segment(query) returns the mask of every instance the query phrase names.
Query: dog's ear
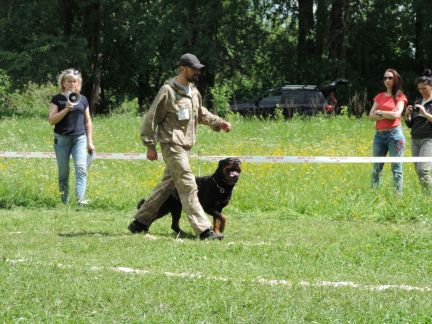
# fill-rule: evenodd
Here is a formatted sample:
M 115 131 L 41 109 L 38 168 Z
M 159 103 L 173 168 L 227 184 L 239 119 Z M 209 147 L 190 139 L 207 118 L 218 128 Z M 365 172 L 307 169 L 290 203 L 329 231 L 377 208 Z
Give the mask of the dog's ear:
M 221 169 L 225 166 L 229 164 L 232 159 L 233 158 L 228 157 L 230 158 L 226 158 L 219 161 L 218 168 Z

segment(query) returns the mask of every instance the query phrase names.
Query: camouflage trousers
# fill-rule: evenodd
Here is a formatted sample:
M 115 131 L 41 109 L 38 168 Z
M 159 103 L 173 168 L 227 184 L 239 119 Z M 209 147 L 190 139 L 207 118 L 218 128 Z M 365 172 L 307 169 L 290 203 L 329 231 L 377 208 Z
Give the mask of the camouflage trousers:
M 166 165 L 162 180 L 153 190 L 145 202 L 137 212 L 135 216 L 136 220 L 145 225 L 150 226 L 152 222 L 156 219 L 158 211 L 162 205 L 170 195 L 175 187 L 177 189 L 182 205 L 183 209 L 186 213 L 195 234 L 199 235 L 212 226 L 202 207 L 198 199 L 198 192 L 195 177 L 189 163 L 189 151 L 178 145 L 161 144 L 161 149 L 164 161 Z

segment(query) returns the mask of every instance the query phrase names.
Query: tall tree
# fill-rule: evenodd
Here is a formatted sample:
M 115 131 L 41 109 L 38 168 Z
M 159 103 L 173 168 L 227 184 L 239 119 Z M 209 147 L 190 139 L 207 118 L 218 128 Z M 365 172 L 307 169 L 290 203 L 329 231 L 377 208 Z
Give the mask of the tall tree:
M 313 0 L 298 0 L 298 35 L 297 54 L 297 58 L 298 80 L 301 81 L 305 80 L 307 74 L 307 64 L 310 60 L 314 54 L 314 28 L 313 5 Z
M 89 60 L 90 62 L 90 72 L 88 86 L 87 88 L 90 94 L 89 99 L 91 113 L 105 113 L 109 110 L 103 98 L 102 79 L 102 72 L 103 54 L 102 50 L 104 33 L 103 35 L 103 19 L 104 15 L 103 10 L 103 0 L 88 0 L 81 3 L 81 8 L 83 20 L 83 33 L 87 39 Z
M 428 23 L 430 24 L 424 23 L 425 31 L 425 58 L 426 64 L 425 62 L 426 67 L 432 68 L 432 23 Z M 425 4 L 425 13 L 431 13 L 432 11 L 432 1 L 424 0 L 423 1 Z M 429 15 L 426 16 L 429 17 Z
M 427 36 L 431 30 L 431 24 L 427 23 L 428 19 L 428 13 L 431 13 L 426 9 L 432 9 L 430 5 L 428 5 L 426 0 L 413 0 L 413 7 L 415 15 L 415 21 L 414 25 L 415 35 L 415 61 L 416 71 L 418 74 L 421 73 L 427 64 L 431 64 L 427 60 L 428 54 L 426 50 L 426 42 Z
M 346 44 L 345 40 L 346 30 L 346 12 L 348 4 L 348 0 L 332 0 L 332 3 L 330 15 L 329 49 L 329 57 L 332 68 L 332 75 L 335 77 L 345 76 L 346 62 Z
M 66 38 L 67 37 L 72 35 L 74 18 L 74 0 L 60 0 L 60 4 L 62 16 L 63 24 L 63 34 Z
M 321 60 L 325 52 L 326 48 L 328 34 L 329 20 L 329 0 L 317 0 L 316 21 L 315 33 L 316 37 L 316 41 L 315 52 L 317 59 Z

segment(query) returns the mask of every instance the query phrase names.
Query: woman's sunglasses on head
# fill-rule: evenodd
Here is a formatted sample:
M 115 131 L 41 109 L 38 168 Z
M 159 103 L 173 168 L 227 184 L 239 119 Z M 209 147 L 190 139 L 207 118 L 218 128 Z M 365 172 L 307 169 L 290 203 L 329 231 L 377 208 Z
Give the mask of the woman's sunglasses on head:
M 80 71 L 75 69 L 69 69 L 65 71 L 65 75 L 79 75 L 80 73 Z

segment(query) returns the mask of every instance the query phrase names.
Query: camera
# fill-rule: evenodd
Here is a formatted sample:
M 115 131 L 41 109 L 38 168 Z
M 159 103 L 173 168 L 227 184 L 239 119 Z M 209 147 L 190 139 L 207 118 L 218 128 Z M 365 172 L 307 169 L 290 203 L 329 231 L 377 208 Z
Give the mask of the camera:
M 81 96 L 78 92 L 68 92 L 66 97 L 69 103 L 74 106 L 80 102 Z
M 415 111 L 419 111 L 419 109 L 416 105 L 416 103 L 413 103 L 412 106 L 412 110 Z

